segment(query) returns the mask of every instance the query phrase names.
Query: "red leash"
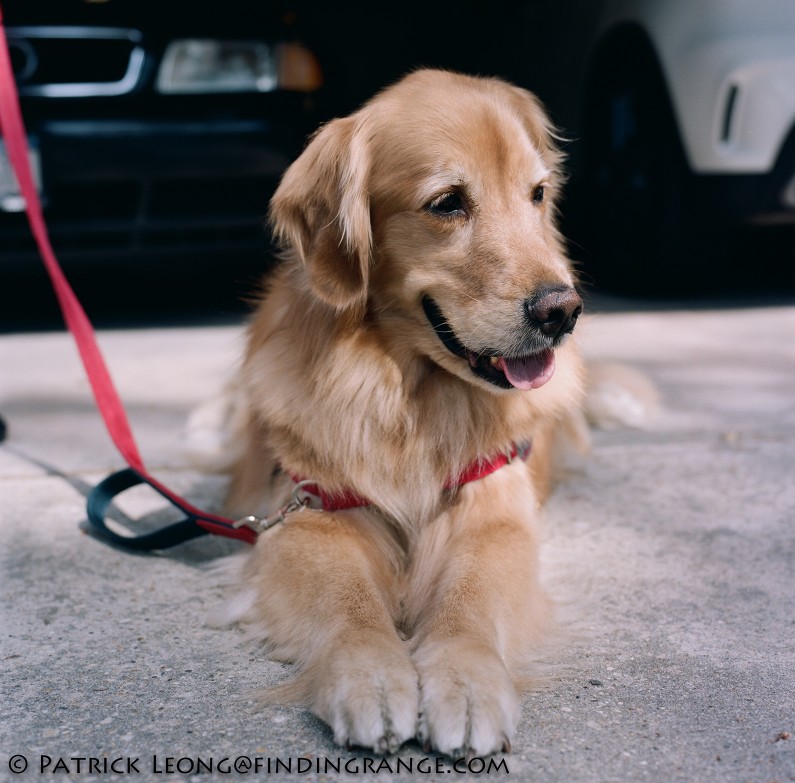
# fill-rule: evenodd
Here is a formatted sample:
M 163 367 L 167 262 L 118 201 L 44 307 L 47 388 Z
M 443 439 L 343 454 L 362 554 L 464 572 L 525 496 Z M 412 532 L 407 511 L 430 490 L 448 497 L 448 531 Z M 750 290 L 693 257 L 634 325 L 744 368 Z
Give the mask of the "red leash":
M 131 430 L 128 419 L 96 340 L 94 329 L 61 269 L 51 246 L 37 190 L 35 186 L 29 162 L 27 140 L 9 54 L 7 40 L 0 6 L 0 130 L 5 141 L 6 151 L 26 204 L 26 214 L 43 261 L 52 283 L 66 323 L 74 338 L 98 407 L 111 438 L 139 481 L 127 478 L 127 486 L 145 482 L 187 514 L 192 525 L 198 525 L 191 538 L 207 532 L 228 536 L 252 543 L 257 538 L 253 531 L 245 527 L 235 528 L 231 520 L 205 512 L 195 507 L 152 477 L 146 469 Z M 105 528 L 115 543 L 130 547 L 135 540 L 114 534 Z M 99 499 L 94 512 L 108 505 Z M 146 549 L 160 547 L 147 545 L 134 547 Z M 191 527 L 186 525 L 181 534 L 187 533 Z M 161 535 L 160 546 L 166 540 Z

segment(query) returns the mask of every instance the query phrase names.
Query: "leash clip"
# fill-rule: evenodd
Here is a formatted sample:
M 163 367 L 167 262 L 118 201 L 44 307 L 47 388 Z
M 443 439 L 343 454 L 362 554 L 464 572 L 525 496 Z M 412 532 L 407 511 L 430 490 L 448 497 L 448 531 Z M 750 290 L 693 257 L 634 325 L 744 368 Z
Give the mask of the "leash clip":
M 269 516 L 262 518 L 252 515 L 246 516 L 232 523 L 235 529 L 246 526 L 259 534 L 283 522 L 289 514 L 300 511 L 313 505 L 314 495 L 305 489 L 309 486 L 316 486 L 316 482 L 312 480 L 304 480 L 297 483 L 294 488 L 289 501 L 275 513 Z
M 523 441 L 516 444 L 511 454 L 508 455 L 508 465 L 517 458 L 523 461 L 527 461 L 531 452 L 532 446 L 532 441 Z

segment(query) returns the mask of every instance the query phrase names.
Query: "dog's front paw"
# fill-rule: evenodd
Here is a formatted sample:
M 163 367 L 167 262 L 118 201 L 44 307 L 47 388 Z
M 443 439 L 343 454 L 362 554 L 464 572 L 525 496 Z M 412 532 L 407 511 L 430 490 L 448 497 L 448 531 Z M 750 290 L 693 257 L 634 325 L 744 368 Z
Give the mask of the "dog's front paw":
M 418 684 L 417 675 L 408 652 L 400 640 L 373 633 L 341 640 L 334 644 L 313 667 L 310 697 L 312 711 L 329 724 L 333 731 L 336 742 L 344 746 L 359 746 L 372 749 L 380 753 L 394 752 L 406 741 L 414 737 L 417 729 L 418 701 Z
M 499 656 L 494 651 L 470 641 L 458 640 L 447 640 L 422 644 L 414 657 L 420 680 L 420 716 L 418 736 L 422 743 L 454 758 L 458 758 L 472 754 L 481 756 L 500 751 L 507 752 L 519 718 L 520 708 L 517 693 L 506 668 Z

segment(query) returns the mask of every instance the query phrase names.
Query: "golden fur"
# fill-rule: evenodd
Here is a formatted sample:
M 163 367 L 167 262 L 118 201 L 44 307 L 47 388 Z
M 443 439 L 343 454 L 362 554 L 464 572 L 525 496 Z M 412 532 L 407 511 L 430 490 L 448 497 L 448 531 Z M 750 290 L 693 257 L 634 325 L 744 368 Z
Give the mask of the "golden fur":
M 352 116 L 325 124 L 286 173 L 271 203 L 271 220 L 286 249 L 250 326 L 240 380 L 248 413 L 244 454 L 235 468 L 228 509 L 238 515 L 273 511 L 285 502 L 293 485 L 287 474 L 310 477 L 329 491 L 348 489 L 373 501 L 370 507 L 334 512 L 303 510 L 261 536 L 244 569 L 252 612 L 274 656 L 296 663 L 298 672 L 288 691 L 331 725 L 336 741 L 387 751 L 414 737 L 446 754 L 488 753 L 508 748 L 519 717 L 517 686 L 550 628 L 550 605 L 538 582 L 536 517 L 547 488 L 551 444 L 557 430 L 579 415 L 583 369 L 572 337 L 555 343 L 555 375 L 541 387 L 526 391 L 497 388 L 444 345 L 423 311 L 423 296 L 432 296 L 458 339 L 474 353 L 515 353 L 528 332 L 521 319 L 528 300 L 545 287 L 570 288 L 575 282 L 554 220 L 560 159 L 549 122 L 532 94 L 501 81 L 423 69 L 384 91 Z M 466 465 L 532 438 L 534 448 L 528 464 L 518 460 L 484 478 L 447 492 L 443 485 Z M 466 211 L 443 217 L 428 206 L 450 191 L 465 199 Z

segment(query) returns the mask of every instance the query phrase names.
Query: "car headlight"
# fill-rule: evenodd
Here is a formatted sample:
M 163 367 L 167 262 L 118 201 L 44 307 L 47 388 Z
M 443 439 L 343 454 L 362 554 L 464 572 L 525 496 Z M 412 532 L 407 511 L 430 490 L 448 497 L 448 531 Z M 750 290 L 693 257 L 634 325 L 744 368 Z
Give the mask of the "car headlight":
M 278 89 L 284 89 L 309 92 L 318 88 L 322 82 L 321 72 L 316 59 L 310 50 L 298 43 L 282 43 L 272 46 L 260 41 L 217 40 L 207 39 L 180 39 L 172 42 L 166 50 L 156 79 L 156 89 L 164 94 L 268 92 Z

